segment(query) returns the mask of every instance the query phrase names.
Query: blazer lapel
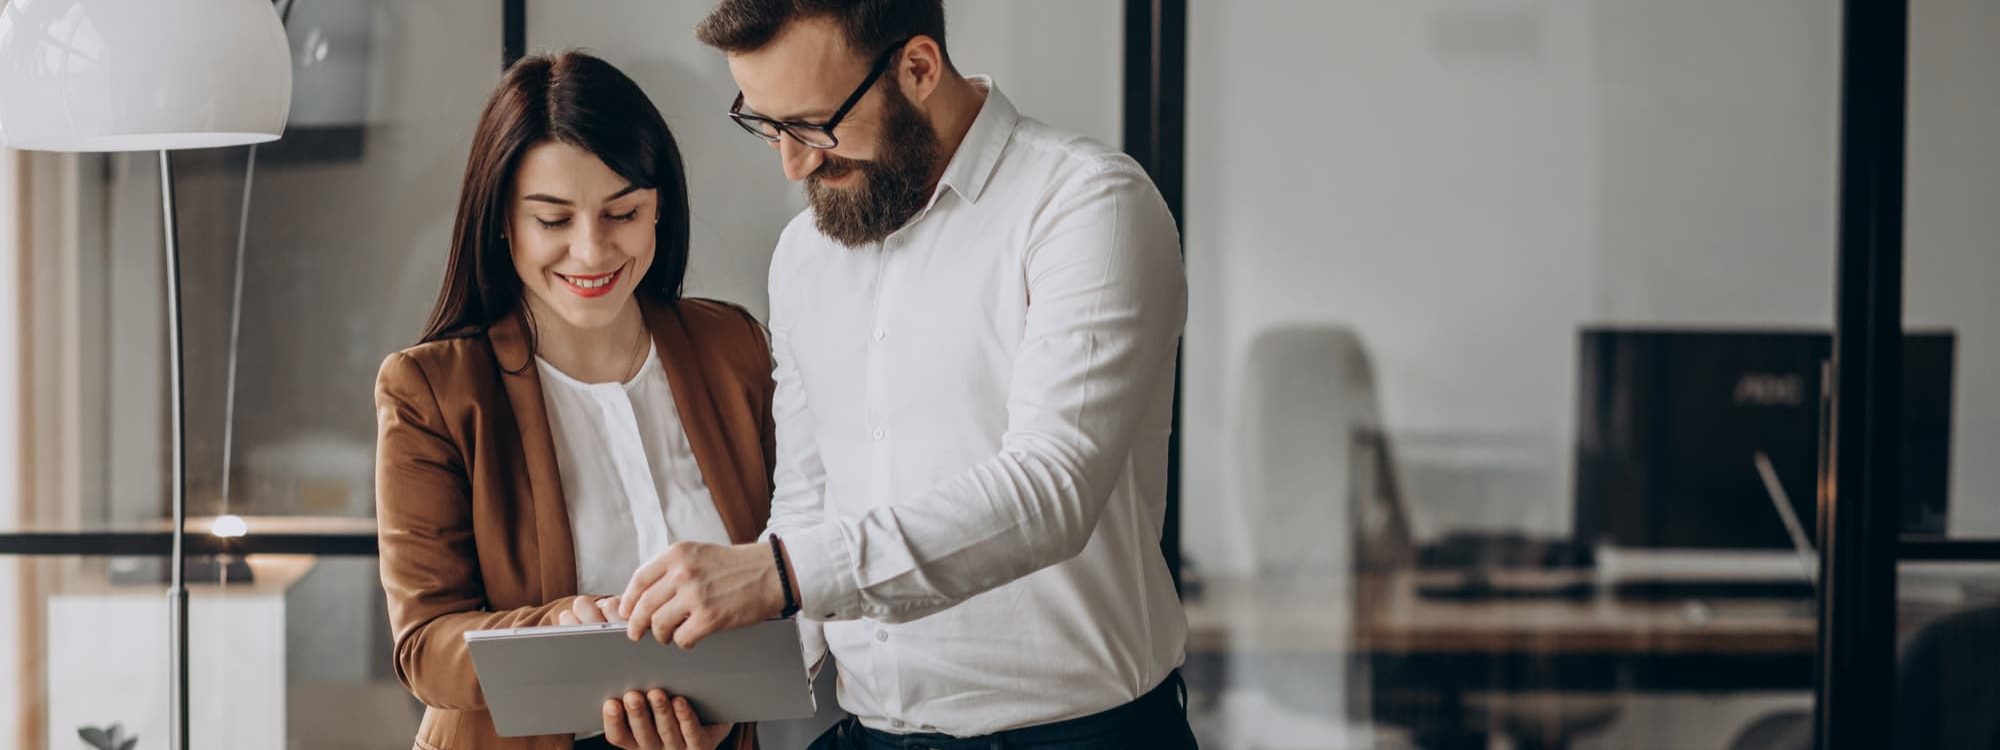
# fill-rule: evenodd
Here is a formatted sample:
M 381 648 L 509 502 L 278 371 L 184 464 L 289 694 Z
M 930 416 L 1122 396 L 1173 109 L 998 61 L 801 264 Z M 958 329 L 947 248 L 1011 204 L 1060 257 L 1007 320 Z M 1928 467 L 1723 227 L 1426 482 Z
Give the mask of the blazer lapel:
M 761 531 L 753 519 L 748 498 L 722 426 L 714 395 L 703 371 L 703 362 L 681 317 L 671 306 L 642 301 L 641 305 L 667 375 L 675 406 L 702 476 L 731 540 L 739 544 L 754 540 Z
M 516 487 L 527 491 L 516 493 L 518 517 L 533 521 L 523 537 L 537 561 L 539 597 L 545 601 L 576 594 L 575 550 L 538 371 L 529 349 L 527 327 L 519 310 L 490 326 L 487 335 L 494 352 L 520 437 L 521 461 L 515 469 Z

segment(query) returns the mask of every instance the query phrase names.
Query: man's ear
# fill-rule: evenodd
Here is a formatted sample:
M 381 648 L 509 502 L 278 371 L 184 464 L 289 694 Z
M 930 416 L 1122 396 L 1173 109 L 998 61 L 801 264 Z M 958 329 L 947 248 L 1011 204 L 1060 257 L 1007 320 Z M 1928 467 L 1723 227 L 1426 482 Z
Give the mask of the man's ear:
M 926 35 L 919 35 L 906 42 L 900 53 L 893 72 L 897 77 L 903 93 L 913 102 L 922 103 L 939 88 L 944 78 L 950 71 L 941 48 L 934 39 Z

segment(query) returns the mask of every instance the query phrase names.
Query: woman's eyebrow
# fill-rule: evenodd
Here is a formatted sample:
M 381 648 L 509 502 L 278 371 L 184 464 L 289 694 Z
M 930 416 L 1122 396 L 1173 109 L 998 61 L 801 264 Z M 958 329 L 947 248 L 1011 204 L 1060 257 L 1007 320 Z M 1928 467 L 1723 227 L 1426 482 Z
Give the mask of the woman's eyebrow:
M 547 203 L 564 206 L 574 206 L 573 202 L 567 199 L 540 193 L 523 196 L 521 200 Z M 632 184 L 605 198 L 604 202 L 612 201 L 642 189 L 639 185 Z

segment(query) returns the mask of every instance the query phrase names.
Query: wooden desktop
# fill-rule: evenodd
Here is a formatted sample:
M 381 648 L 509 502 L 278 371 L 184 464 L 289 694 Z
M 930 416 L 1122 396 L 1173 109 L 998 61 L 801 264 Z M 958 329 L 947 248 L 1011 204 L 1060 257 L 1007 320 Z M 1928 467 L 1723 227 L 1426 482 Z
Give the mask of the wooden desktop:
M 1437 653 L 1550 655 L 1557 654 L 1810 654 L 1815 646 L 1816 624 L 1809 603 L 1799 600 L 1745 599 L 1673 600 L 1623 598 L 1602 592 L 1585 598 L 1541 597 L 1439 598 L 1420 595 L 1422 584 L 1437 582 L 1450 573 L 1400 572 L 1362 576 L 1356 582 L 1354 601 L 1333 601 L 1298 595 L 1298 588 L 1273 585 L 1259 579 L 1226 579 L 1206 581 L 1200 595 L 1185 602 L 1189 626 L 1189 652 L 1215 652 L 1246 647 L 1292 653 L 1343 652 L 1405 654 Z M 1552 579 L 1549 584 L 1588 579 L 1590 571 L 1519 571 L 1495 575 Z M 1258 617 L 1238 616 L 1251 611 L 1266 613 Z
M 1638 599 L 1595 590 L 1583 596 L 1436 597 L 1421 593 L 1451 574 L 1408 571 L 1357 576 L 1347 589 L 1265 579 L 1210 579 L 1184 603 L 1190 631 L 1185 672 L 1195 701 L 1228 690 L 1234 662 L 1281 664 L 1280 670 L 1322 672 L 1319 683 L 1344 680 L 1367 693 L 1366 715 L 1343 718 L 1408 729 L 1428 747 L 1482 747 L 1484 731 L 1600 726 L 1616 716 L 1620 692 L 1806 691 L 1811 687 L 1817 628 L 1810 601 L 1798 599 Z M 1508 583 L 1556 588 L 1588 579 L 1592 572 L 1571 570 L 1498 574 L 1543 580 L 1515 580 Z

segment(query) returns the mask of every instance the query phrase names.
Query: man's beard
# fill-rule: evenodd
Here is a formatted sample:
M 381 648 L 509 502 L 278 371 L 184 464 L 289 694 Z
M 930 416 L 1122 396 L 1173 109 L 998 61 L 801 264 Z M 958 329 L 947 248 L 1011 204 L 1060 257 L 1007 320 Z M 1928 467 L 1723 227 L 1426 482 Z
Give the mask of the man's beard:
M 823 235 L 850 248 L 880 242 L 913 218 L 929 201 L 931 190 L 929 182 L 940 159 L 941 144 L 933 127 L 892 81 L 886 85 L 882 134 L 875 159 L 866 161 L 841 158 L 830 153 L 822 154 L 823 163 L 805 182 L 805 195 L 815 214 L 817 228 Z M 851 172 L 860 173 L 860 183 L 847 189 L 824 186 L 821 180 L 843 176 Z

